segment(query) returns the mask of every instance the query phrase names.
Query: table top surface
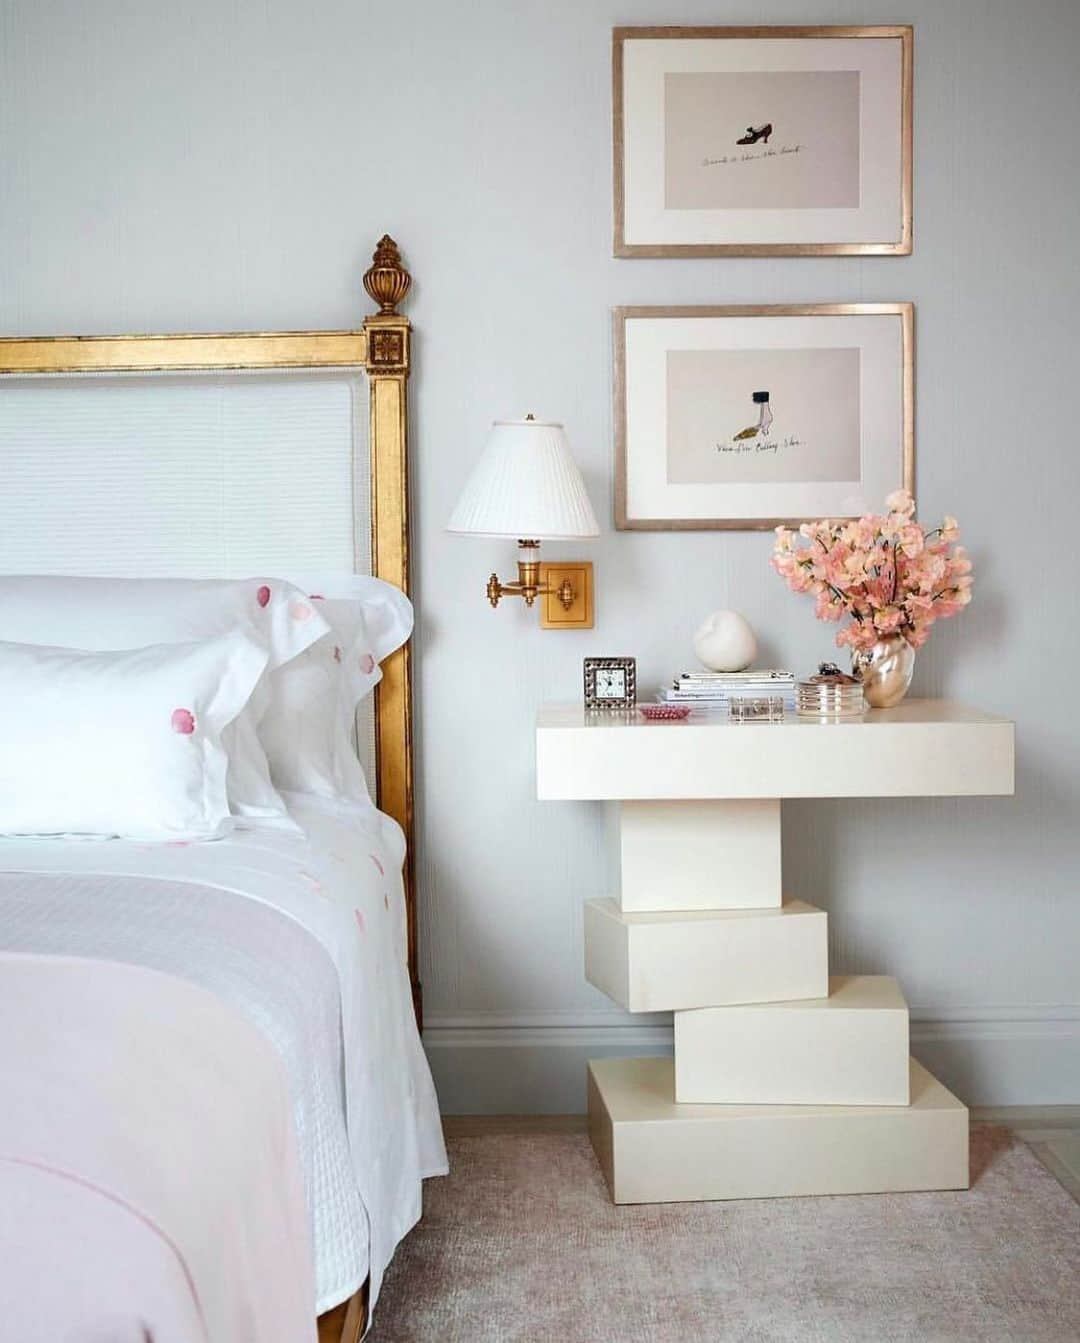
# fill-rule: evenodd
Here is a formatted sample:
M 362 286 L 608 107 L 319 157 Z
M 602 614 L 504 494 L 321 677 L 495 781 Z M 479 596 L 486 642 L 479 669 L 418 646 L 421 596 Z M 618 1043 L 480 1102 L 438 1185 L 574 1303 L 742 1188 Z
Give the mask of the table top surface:
M 861 718 L 836 720 L 801 717 L 788 710 L 782 722 L 733 722 L 723 713 L 695 711 L 687 719 L 674 721 L 648 721 L 635 710 L 588 710 L 580 703 L 546 703 L 538 709 L 536 730 L 599 729 L 625 729 L 653 732 L 668 732 L 706 729 L 746 732 L 785 732 L 795 730 L 857 731 L 888 726 L 923 726 L 1010 725 L 1010 720 L 955 701 L 913 697 L 890 709 L 870 709 Z

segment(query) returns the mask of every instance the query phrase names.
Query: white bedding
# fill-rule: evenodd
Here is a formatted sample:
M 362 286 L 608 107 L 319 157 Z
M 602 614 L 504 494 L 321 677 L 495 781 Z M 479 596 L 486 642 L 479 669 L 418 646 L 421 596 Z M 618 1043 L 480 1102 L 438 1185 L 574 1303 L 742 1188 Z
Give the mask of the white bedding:
M 92 958 L 0 952 L 0 1044 L 5 1092 L 0 1121 L 0 1337 L 17 1343 L 315 1343 L 315 1294 L 312 1249 L 286 1073 L 272 1044 L 233 1006 L 190 981 L 139 966 Z
M 315 1248 L 318 1309 L 323 1312 L 355 1291 L 370 1272 L 372 1306 L 395 1246 L 421 1216 L 421 1179 L 448 1170 L 433 1085 L 414 1023 L 405 960 L 405 916 L 400 869 L 404 846 L 398 826 L 373 808 L 291 795 L 286 799 L 304 834 L 267 829 L 241 830 L 218 842 L 186 844 L 32 840 L 0 840 L 0 950 L 81 955 L 145 965 L 191 980 L 233 1003 L 275 1043 L 288 1072 Z

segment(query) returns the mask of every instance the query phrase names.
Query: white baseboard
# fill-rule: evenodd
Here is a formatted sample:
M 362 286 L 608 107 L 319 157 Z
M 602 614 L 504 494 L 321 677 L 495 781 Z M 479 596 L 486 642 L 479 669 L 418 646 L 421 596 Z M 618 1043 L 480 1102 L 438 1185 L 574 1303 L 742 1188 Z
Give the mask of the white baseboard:
M 478 1014 L 430 1017 L 425 1025 L 424 1042 L 445 1114 L 561 1114 L 582 1112 L 585 1107 L 585 1065 L 588 1058 L 671 1053 L 673 1028 L 665 1014 L 643 1014 L 637 1018 L 601 1011 L 590 1013 Z M 1080 1103 L 1080 1005 L 1003 1005 L 956 1009 L 912 1008 L 911 1052 L 970 1106 L 1070 1105 Z

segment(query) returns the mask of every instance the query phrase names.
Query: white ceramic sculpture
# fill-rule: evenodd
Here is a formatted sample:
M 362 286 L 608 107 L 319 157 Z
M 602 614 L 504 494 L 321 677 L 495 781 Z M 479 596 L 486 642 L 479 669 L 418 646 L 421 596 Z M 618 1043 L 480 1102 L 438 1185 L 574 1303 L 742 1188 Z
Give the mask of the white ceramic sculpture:
M 710 670 L 726 672 L 743 670 L 751 664 L 757 654 L 757 643 L 753 630 L 745 617 L 736 611 L 722 610 L 709 615 L 694 635 L 693 646 L 695 654 L 703 665 Z

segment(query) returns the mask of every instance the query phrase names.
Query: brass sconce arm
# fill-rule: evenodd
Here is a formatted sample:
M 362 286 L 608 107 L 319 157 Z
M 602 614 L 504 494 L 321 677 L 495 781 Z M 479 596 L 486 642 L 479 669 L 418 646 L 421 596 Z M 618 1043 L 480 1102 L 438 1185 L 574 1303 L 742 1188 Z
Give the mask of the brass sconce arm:
M 527 607 L 531 607 L 537 596 L 551 594 L 556 596 L 566 610 L 570 610 L 575 600 L 575 592 L 568 578 L 556 588 L 541 586 L 540 577 L 540 560 L 531 556 L 539 554 L 539 541 L 519 541 L 519 551 L 529 553 L 531 558 L 518 560 L 518 582 L 504 585 L 493 572 L 489 578 L 486 589 L 487 596 L 492 608 L 496 608 L 502 597 L 521 596 Z

